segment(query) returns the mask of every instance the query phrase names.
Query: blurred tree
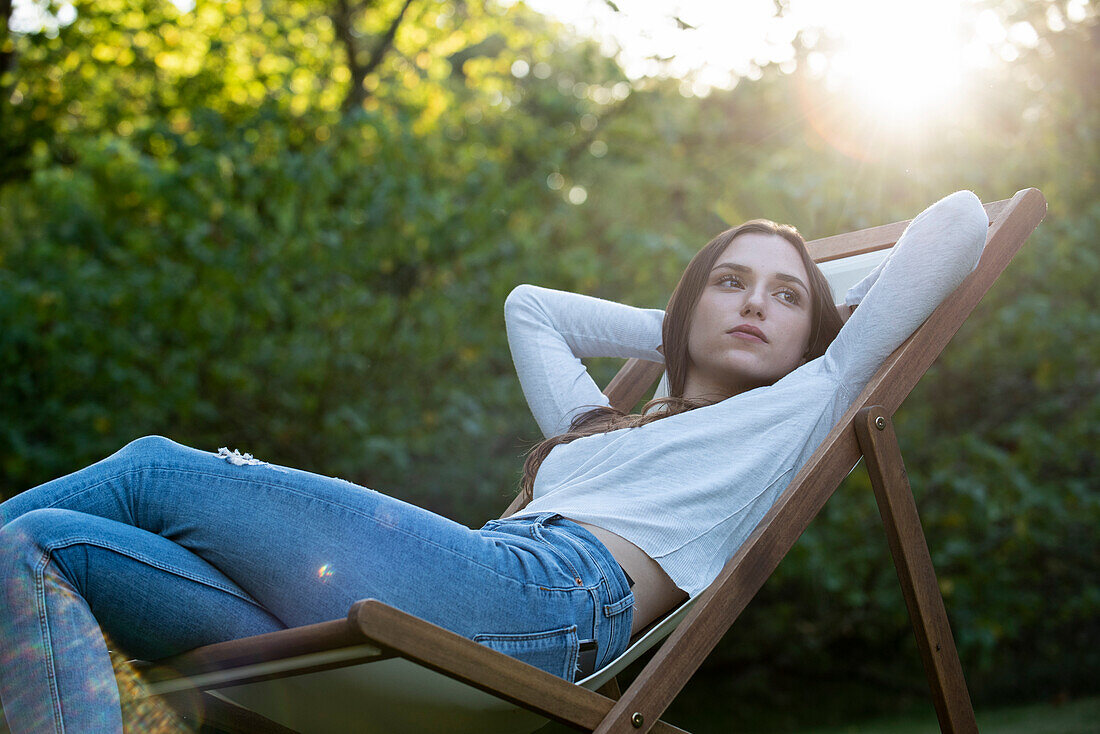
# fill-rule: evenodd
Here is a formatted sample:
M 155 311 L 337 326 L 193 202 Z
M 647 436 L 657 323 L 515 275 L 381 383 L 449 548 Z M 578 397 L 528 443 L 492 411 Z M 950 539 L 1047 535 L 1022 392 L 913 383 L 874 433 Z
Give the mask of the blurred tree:
M 551 280 L 558 265 L 545 257 L 538 211 L 570 207 L 545 187 L 546 178 L 572 151 L 586 120 L 613 108 L 630 90 L 613 64 L 588 45 L 557 41 L 544 21 L 519 7 L 510 12 L 474 3 L 437 3 L 415 16 L 407 34 L 394 34 L 392 55 L 365 78 L 372 94 L 350 111 L 323 77 L 339 78 L 341 50 L 323 8 L 294 3 L 272 21 L 257 8 L 201 5 L 183 15 L 172 6 L 140 12 L 122 3 L 86 9 L 54 39 L 26 36 L 11 110 L 35 117 L 26 100 L 45 98 L 53 126 L 21 163 L 25 182 L 0 189 L 5 360 L 31 368 L 13 371 L 5 411 L 4 490 L 9 493 L 93 460 L 140 433 L 161 432 L 197 444 L 250 440 L 253 452 L 395 488 L 431 506 L 485 516 L 504 504 L 518 472 L 516 430 L 516 393 L 500 320 L 500 305 L 510 286 L 522 279 Z M 58 69 L 87 60 L 108 65 L 74 81 Z M 578 97 L 573 90 L 586 77 L 604 94 Z M 435 488 L 458 481 L 466 495 L 451 496 Z M 487 460 L 502 450 L 512 462 Z M 440 463 L 447 452 L 466 459 Z M 507 49 L 492 40 L 508 33 Z

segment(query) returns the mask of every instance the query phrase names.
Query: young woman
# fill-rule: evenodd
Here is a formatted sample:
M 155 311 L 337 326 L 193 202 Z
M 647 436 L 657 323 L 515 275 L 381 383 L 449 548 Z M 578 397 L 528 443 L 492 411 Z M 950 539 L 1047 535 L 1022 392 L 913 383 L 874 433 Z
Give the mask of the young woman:
M 862 304 L 842 328 L 825 282 L 793 229 L 758 220 L 718 236 L 693 259 L 673 294 L 667 314 L 530 286 L 517 287 L 505 304 L 509 340 L 525 394 L 547 441 L 535 448 L 525 467 L 526 508 L 475 530 L 352 483 L 261 462 L 240 453 L 198 451 L 159 437 L 142 437 L 97 464 L 31 489 L 0 505 L 0 695 L 13 732 L 122 731 L 119 693 L 108 650 L 153 660 L 209 643 L 338 618 L 359 598 L 374 597 L 570 680 L 618 655 L 634 633 L 712 581 L 882 361 L 974 267 L 984 243 L 988 220 L 976 196 L 963 191 L 935 203 L 911 224 L 885 263 L 849 292 L 847 305 Z M 638 417 L 614 414 L 579 360 L 590 355 L 665 359 L 669 396 Z

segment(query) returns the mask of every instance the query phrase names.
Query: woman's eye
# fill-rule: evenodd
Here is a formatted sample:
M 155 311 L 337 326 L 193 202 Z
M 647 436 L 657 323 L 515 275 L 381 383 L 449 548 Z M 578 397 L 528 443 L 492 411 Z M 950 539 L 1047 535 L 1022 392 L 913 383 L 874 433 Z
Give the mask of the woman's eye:
M 726 275 L 719 278 L 718 283 L 720 285 L 729 285 L 735 287 L 744 287 L 741 281 L 738 277 L 731 275 Z
M 799 301 L 799 297 L 797 293 L 793 291 L 789 290 L 783 290 L 778 293 L 780 298 L 791 304 L 797 304 Z

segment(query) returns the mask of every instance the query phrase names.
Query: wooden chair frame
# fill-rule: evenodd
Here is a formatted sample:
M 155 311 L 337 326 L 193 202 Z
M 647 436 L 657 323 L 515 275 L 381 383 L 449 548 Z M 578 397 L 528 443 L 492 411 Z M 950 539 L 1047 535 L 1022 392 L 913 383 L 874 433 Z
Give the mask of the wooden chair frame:
M 597 691 L 587 690 L 379 602 L 367 599 L 353 604 L 346 619 L 210 645 L 158 663 L 147 670 L 152 692 L 178 699 L 229 686 L 400 656 L 578 730 L 609 734 L 682 731 L 659 718 L 771 574 L 861 456 L 865 457 L 942 732 L 977 732 L 974 712 L 890 418 L 1045 215 L 1047 203 L 1038 189 L 1024 189 L 1010 199 L 985 205 L 991 223 L 984 252 L 977 268 L 885 362 L 710 587 L 700 595 L 683 620 L 621 696 L 613 679 Z M 908 221 L 808 242 L 812 257 L 819 262 L 887 248 L 895 243 Z M 630 359 L 605 391 L 614 406 L 631 408 L 661 375 L 661 365 Z M 206 696 L 202 705 L 208 718 L 218 718 L 221 732 L 292 731 L 247 711 Z M 308 656 L 308 665 L 296 665 L 295 659 Z

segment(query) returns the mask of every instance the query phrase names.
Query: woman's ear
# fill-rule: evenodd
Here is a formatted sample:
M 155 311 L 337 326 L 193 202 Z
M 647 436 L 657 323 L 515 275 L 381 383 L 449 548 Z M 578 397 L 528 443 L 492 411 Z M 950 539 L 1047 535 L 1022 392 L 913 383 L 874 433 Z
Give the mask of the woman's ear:
M 656 346 L 657 351 L 664 356 L 664 353 L 663 344 Z

